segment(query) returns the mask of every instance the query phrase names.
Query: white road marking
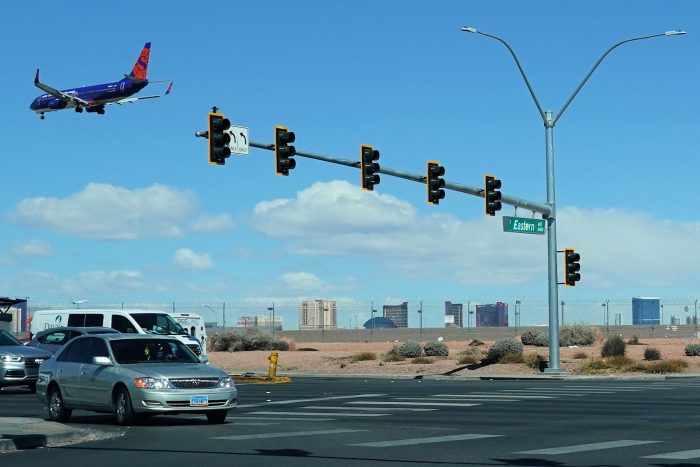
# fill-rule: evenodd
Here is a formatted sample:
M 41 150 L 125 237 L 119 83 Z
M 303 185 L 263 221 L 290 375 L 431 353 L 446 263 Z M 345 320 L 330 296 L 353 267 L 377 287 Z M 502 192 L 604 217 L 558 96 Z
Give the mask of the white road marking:
M 307 436 L 328 435 L 346 433 L 367 431 L 368 430 L 345 429 L 338 429 L 334 430 L 325 430 L 307 431 L 289 432 L 267 433 L 243 435 L 238 435 L 215 437 L 211 439 L 240 440 L 263 439 L 288 437 Z
M 378 413 L 360 413 L 324 412 L 316 413 L 318 412 L 304 412 L 294 411 L 290 412 L 276 411 L 256 411 L 251 413 L 259 415 L 282 415 L 286 414 L 298 416 L 303 416 L 307 415 L 312 416 L 339 417 L 375 417 L 386 416 L 390 414 Z
M 515 454 L 550 455 L 570 454 L 571 453 L 591 451 L 616 448 L 654 443 L 658 443 L 659 441 L 624 440 L 616 440 L 618 441 L 613 441 L 587 444 L 575 445 L 527 451 L 522 451 L 514 452 Z
M 326 418 L 319 418 L 297 417 L 267 417 L 245 416 L 240 416 L 234 417 L 228 416 L 225 420 L 239 420 L 243 421 L 254 420 L 261 420 L 263 421 L 268 420 L 272 421 L 276 420 L 293 421 L 331 421 L 334 419 Z
M 435 401 L 452 402 L 459 401 L 463 400 L 469 402 L 517 402 L 523 399 L 505 398 L 492 398 L 480 396 L 470 397 L 467 396 L 459 398 L 450 397 L 446 398 L 442 398 L 435 396 L 431 396 L 427 398 L 425 397 L 398 397 L 393 400 L 405 400 L 409 401 L 413 400 L 418 401 Z
M 346 403 L 348 404 L 379 405 L 409 405 L 413 406 L 417 405 L 422 406 L 459 406 L 464 407 L 480 405 L 482 404 L 466 403 L 449 403 L 427 402 L 406 402 L 386 401 L 382 402 L 378 401 L 354 401 Z
M 434 437 L 403 439 L 399 440 L 374 442 L 350 444 L 351 446 L 372 447 L 386 447 L 412 445 L 445 442 L 478 439 L 504 436 L 502 435 L 480 434 L 460 434 L 456 435 L 451 435 Z
M 680 451 L 653 455 L 644 456 L 641 458 L 671 459 L 682 460 L 700 458 L 700 449 L 696 449 L 692 450 Z
M 367 411 L 410 411 L 421 412 L 434 411 L 439 409 L 429 408 L 415 408 L 393 407 L 358 407 L 336 406 L 307 406 L 301 408 L 305 409 L 322 410 L 334 410 Z
M 509 394 L 476 393 L 471 393 L 467 394 L 440 394 L 430 396 L 432 397 L 444 397 L 467 398 L 473 397 L 486 398 L 511 398 L 516 396 Z M 518 395 L 517 398 L 540 399 L 551 399 L 555 397 L 547 395 L 532 395 L 528 394 L 526 395 Z
M 240 404 L 236 407 L 241 408 L 246 408 L 263 406 L 272 405 L 281 405 L 299 403 L 308 402 L 312 402 L 330 400 L 337 400 L 358 398 L 362 398 L 377 397 L 386 396 L 386 394 L 357 394 L 359 395 L 337 396 L 333 396 L 316 398 L 298 399 L 294 399 L 270 402 L 265 402 L 257 404 Z

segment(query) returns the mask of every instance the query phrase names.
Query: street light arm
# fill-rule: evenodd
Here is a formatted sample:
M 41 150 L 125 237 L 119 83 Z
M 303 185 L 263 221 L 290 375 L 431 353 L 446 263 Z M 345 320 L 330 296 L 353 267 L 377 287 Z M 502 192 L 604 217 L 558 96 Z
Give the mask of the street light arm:
M 460 30 L 466 32 L 475 33 L 492 38 L 502 43 L 508 50 L 512 56 L 524 80 L 527 87 L 540 114 L 542 119 L 546 124 L 546 116 L 541 106 L 520 62 L 513 50 L 506 41 L 497 36 L 482 32 L 470 27 L 465 27 Z
M 624 40 L 617 43 L 612 46 L 605 51 L 583 79 L 563 106 L 556 115 L 552 122 L 553 127 L 588 80 L 593 73 L 609 53 L 616 48 L 626 43 L 646 39 L 658 37 L 686 34 L 684 31 L 668 31 L 668 32 L 657 34 L 638 37 Z

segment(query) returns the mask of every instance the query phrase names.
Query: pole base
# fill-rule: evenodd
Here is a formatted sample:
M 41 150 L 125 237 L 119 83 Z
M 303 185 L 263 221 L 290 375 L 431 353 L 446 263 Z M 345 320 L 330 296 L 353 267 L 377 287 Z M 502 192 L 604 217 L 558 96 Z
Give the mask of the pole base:
M 557 374 L 559 375 L 564 374 L 568 374 L 569 370 L 562 368 L 545 368 L 543 373 L 552 374 Z

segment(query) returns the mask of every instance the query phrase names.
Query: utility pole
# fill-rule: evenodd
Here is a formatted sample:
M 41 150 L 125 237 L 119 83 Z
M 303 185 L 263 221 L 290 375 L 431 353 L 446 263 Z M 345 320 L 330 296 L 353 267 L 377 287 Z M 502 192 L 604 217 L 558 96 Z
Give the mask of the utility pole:
M 418 312 L 419 313 L 420 321 L 420 334 L 422 340 L 423 324 L 423 302 L 424 301 L 420 300 L 420 308 Z

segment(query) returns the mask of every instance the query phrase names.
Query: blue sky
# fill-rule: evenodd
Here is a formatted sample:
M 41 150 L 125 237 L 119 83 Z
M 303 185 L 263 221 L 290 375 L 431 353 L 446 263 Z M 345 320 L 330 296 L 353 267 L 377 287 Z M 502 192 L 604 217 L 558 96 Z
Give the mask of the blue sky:
M 7 5 L 1 21 L 6 67 L 0 78 L 4 188 L 0 203 L 4 226 L 0 242 L 0 294 L 30 297 L 30 303 L 68 304 L 82 298 L 91 303 L 146 302 L 227 303 L 228 316 L 262 313 L 274 301 L 288 328 L 296 326 L 299 299 L 338 299 L 341 325 L 368 318 L 370 304 L 410 302 L 410 325 L 417 325 L 417 303 L 425 300 L 424 325 L 441 326 L 442 301 L 481 303 L 524 301 L 522 324 L 546 323 L 546 238 L 504 233 L 500 216 L 515 214 L 507 205 L 495 219 L 483 216 L 483 199 L 450 191 L 438 207 L 426 204 L 423 185 L 385 176 L 372 194 L 359 189 L 358 170 L 301 158 L 289 177 L 275 176 L 272 152 L 253 149 L 248 157 L 230 157 L 224 167 L 207 164 L 206 142 L 192 134 L 206 127 L 206 112 L 215 104 L 235 124 L 248 126 L 251 140 L 271 143 L 274 125 L 285 125 L 296 133 L 296 149 L 358 160 L 360 144 L 372 144 L 381 151 L 381 166 L 421 174 L 429 158 L 445 165 L 447 181 L 480 187 L 487 172 L 503 180 L 503 194 L 545 202 L 544 132 L 541 119 L 507 49 L 492 39 L 459 31 L 469 25 L 507 40 L 518 55 L 544 108 L 557 111 L 603 51 L 618 40 L 676 29 L 689 31 L 687 36 L 657 38 L 623 45 L 605 60 L 558 123 L 554 131 L 559 246 L 580 250 L 583 278 L 575 288 L 560 288 L 560 298 L 573 304 L 567 320 L 600 322 L 601 300 L 611 299 L 629 323 L 631 296 L 657 296 L 665 300 L 670 315 L 700 296 L 700 219 L 697 211 L 700 4 L 689 1 L 555 2 L 479 1 L 231 2 L 148 2 L 141 4 L 16 2 Z M 43 82 L 60 89 L 117 80 L 130 69 L 146 41 L 152 41 L 149 79 L 174 79 L 173 93 L 166 98 L 109 109 L 104 116 L 67 111 L 48 114 L 43 122 L 27 106 L 40 92 L 31 82 L 38 66 Z M 164 91 L 165 85 L 152 84 L 142 94 Z

